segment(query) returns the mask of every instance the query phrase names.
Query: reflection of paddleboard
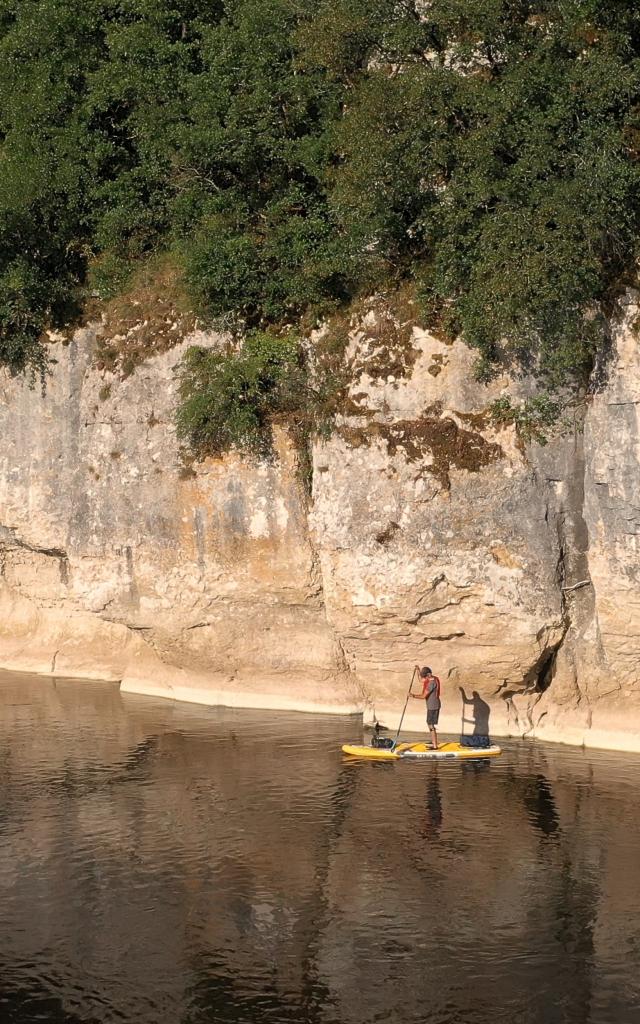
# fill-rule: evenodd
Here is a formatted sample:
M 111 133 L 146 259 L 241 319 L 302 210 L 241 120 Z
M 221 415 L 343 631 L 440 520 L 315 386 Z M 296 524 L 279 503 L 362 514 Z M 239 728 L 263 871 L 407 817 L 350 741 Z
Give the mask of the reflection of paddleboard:
M 495 744 L 485 748 L 476 748 L 464 746 L 457 742 L 452 742 L 439 744 L 438 749 L 434 750 L 424 742 L 416 743 L 400 743 L 393 749 L 389 749 L 353 744 L 346 744 L 342 746 L 342 752 L 354 757 L 383 760 L 396 760 L 400 759 L 415 760 L 463 759 L 474 759 L 495 757 L 501 754 L 501 748 Z

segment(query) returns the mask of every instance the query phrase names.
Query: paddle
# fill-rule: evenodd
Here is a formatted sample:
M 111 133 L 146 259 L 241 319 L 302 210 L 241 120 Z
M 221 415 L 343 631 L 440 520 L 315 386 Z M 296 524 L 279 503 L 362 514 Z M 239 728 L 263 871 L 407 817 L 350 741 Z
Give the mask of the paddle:
M 408 692 L 398 728 L 397 732 L 392 745 L 391 750 L 395 749 L 402 726 L 403 721 L 406 710 L 411 693 L 415 675 L 416 667 L 414 667 Z

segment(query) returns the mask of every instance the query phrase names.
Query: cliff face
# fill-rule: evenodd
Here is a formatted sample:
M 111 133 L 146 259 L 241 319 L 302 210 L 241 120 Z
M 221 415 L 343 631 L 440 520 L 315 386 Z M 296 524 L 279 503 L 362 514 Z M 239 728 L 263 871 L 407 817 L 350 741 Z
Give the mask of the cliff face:
M 428 663 L 443 678 L 443 731 L 459 730 L 464 689 L 466 718 L 490 716 L 490 730 L 640 750 L 634 729 L 640 716 L 640 598 L 638 588 L 640 359 L 632 326 L 638 311 L 630 303 L 624 324 L 615 329 L 607 376 L 580 420 L 547 447 L 519 447 L 512 429 L 492 427 L 485 408 L 510 382 L 476 385 L 470 373 L 472 354 L 461 344 L 446 345 L 423 331 L 389 341 L 366 322 L 352 341 L 352 410 L 329 440 L 315 446 L 312 500 L 303 493 L 295 452 L 283 430 L 276 435 L 277 458 L 272 464 L 247 462 L 235 456 L 184 467 L 173 427 L 176 393 L 175 369 L 187 343 L 217 344 L 216 336 L 196 337 L 142 365 L 122 381 L 95 366 L 96 330 L 79 331 L 69 346 L 55 345 L 56 362 L 44 395 L 8 378 L 0 382 L 0 666 L 57 675 L 121 679 L 123 689 L 206 703 L 363 713 L 392 725 L 398 720 L 414 662 Z M 422 728 L 422 704 L 412 704 L 408 725 Z
M 117 384 L 94 367 L 95 331 L 80 332 L 69 346 L 56 348 L 57 363 L 44 395 L 12 382 L 3 382 L 0 505 L 2 556 L 1 662 L 14 668 L 56 674 L 123 679 L 123 688 L 213 703 L 252 704 L 357 708 L 335 653 L 335 637 L 326 619 L 317 560 L 309 538 L 293 455 L 283 436 L 278 437 L 279 462 L 253 466 L 233 457 L 201 466 L 197 473 L 182 465 L 173 422 L 176 393 L 175 368 L 185 345 L 157 357 Z

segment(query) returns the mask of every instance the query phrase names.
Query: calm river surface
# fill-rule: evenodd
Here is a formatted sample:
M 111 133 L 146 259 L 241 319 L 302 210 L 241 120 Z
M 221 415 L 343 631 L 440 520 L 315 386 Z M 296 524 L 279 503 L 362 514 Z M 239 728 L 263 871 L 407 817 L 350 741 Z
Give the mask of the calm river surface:
M 640 758 L 509 741 L 502 759 L 487 765 L 346 763 L 338 745 L 362 735 L 357 720 L 202 708 L 121 695 L 112 684 L 68 682 L 0 674 L 0 1020 L 4 1024 L 125 1022 L 129 1024 L 368 1024 L 372 1022 L 463 1024 L 640 1023 Z

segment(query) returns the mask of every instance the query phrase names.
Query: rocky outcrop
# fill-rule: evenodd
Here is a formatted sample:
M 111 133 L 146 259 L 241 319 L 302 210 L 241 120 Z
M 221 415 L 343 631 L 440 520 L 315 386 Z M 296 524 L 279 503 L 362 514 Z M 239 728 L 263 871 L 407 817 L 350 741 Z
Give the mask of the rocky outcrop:
M 640 629 L 640 418 L 640 356 L 637 333 L 638 307 L 635 295 L 626 297 L 624 318 L 613 327 L 611 356 L 605 381 L 596 387 L 573 439 L 565 445 L 559 474 L 551 481 L 557 493 L 564 574 L 562 591 L 567 632 L 535 720 L 539 730 L 548 737 L 614 748 L 639 749 L 638 726 L 640 719 L 640 655 L 638 644 Z
M 511 432 L 491 429 L 483 412 L 492 394 L 472 384 L 472 354 L 461 344 L 447 346 L 421 331 L 413 337 L 419 352 L 410 380 L 360 378 L 353 386 L 367 410 L 345 423 L 331 440 L 316 451 L 314 501 L 311 522 L 320 557 L 328 617 L 341 640 L 349 668 L 362 681 L 375 712 L 393 721 L 414 663 L 429 664 L 442 676 L 447 696 L 444 728 L 460 728 L 461 688 L 492 699 L 494 730 L 527 729 L 532 724 L 515 712 L 514 695 L 536 687 L 540 669 L 563 635 L 562 603 L 557 583 L 558 543 L 545 488 L 540 488 L 534 468 L 520 453 Z M 418 715 L 409 711 L 411 724 L 422 726 L 422 707 Z M 429 373 L 434 364 L 442 369 L 436 377 Z
M 624 323 L 614 329 L 607 378 L 562 436 L 545 447 L 519 444 L 512 427 L 495 427 L 485 410 L 512 383 L 500 379 L 488 387 L 474 383 L 469 350 L 415 329 L 389 341 L 366 318 L 348 350 L 353 374 L 347 413 L 314 452 L 312 497 L 304 494 L 295 450 L 283 429 L 277 430 L 275 461 L 254 463 L 233 455 L 190 466 L 183 461 L 175 432 L 176 368 L 188 343 L 219 344 L 216 335 L 198 335 L 149 360 L 124 379 L 95 364 L 96 328 L 79 331 L 70 344 L 53 346 L 56 361 L 44 395 L 14 380 L 2 379 L 0 466 L 0 665 L 47 674 L 120 679 L 125 690 L 209 703 L 364 714 L 395 726 L 415 662 L 430 664 L 444 680 L 443 730 L 480 727 L 489 714 L 491 731 L 640 750 L 634 729 L 640 718 L 640 661 L 634 640 L 640 628 L 640 599 L 637 589 L 640 474 L 638 435 L 640 364 L 634 331 L 635 307 L 630 299 Z M 422 729 L 422 705 L 412 701 L 406 724 Z

